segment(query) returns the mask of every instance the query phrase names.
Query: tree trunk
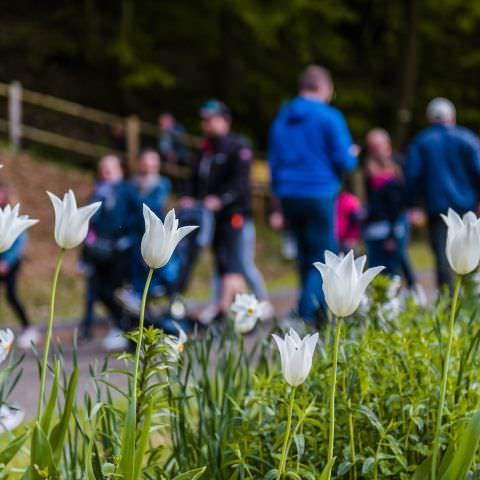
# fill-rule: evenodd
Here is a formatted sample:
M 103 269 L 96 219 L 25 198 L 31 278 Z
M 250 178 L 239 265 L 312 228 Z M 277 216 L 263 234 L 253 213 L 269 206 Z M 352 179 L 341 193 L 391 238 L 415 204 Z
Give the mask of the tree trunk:
M 420 36 L 419 32 L 422 0 L 406 0 L 403 2 L 405 18 L 405 28 L 402 36 L 403 52 L 400 64 L 400 79 L 398 101 L 396 109 L 393 130 L 393 141 L 394 145 L 397 149 L 401 149 L 404 145 L 408 135 L 411 121 L 419 66 L 420 44 Z

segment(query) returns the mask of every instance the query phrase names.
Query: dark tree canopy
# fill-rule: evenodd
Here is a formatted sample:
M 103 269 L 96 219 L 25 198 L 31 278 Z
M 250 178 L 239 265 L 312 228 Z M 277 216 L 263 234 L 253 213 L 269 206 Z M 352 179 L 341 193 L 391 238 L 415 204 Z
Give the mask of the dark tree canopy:
M 160 110 L 171 110 L 194 132 L 197 128 L 197 108 L 206 97 L 219 97 L 231 106 L 235 116 L 236 128 L 252 136 L 260 146 L 264 147 L 269 124 L 280 103 L 295 94 L 298 74 L 307 63 L 320 63 L 332 69 L 336 86 L 335 103 L 345 111 L 355 137 L 360 141 L 367 128 L 377 124 L 399 132 L 400 119 L 412 120 L 404 124 L 402 136 L 406 139 L 424 124 L 424 107 L 432 96 L 448 96 L 458 105 L 459 121 L 480 130 L 480 91 L 477 80 L 480 69 L 480 3 L 457 0 L 240 0 L 124 0 L 42 1 L 22 0 L 2 4 L 2 27 L 0 31 L 0 80 L 7 81 L 17 79 L 30 88 L 122 114 L 135 112 L 152 121 Z

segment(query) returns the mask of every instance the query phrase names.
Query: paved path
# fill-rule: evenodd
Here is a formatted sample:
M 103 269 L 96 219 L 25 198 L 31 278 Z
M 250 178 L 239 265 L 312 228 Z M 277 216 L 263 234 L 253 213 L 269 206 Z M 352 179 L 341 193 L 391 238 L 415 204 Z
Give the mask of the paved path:
M 26 410 L 29 419 L 34 416 L 38 399 L 39 379 L 37 363 L 32 352 L 27 352 L 22 364 L 23 372 L 22 376 L 10 398 L 11 401 L 20 405 Z M 92 391 L 92 385 L 89 372 L 89 366 L 104 361 L 105 353 L 101 345 L 101 340 L 106 333 L 106 326 L 100 326 L 96 330 L 94 339 L 87 343 L 81 343 L 78 347 L 78 364 L 79 368 L 78 399 L 82 398 L 86 391 Z M 74 333 L 74 323 L 69 324 L 60 326 L 54 331 L 54 339 L 60 342 L 64 351 L 67 372 L 72 370 L 72 341 Z M 292 290 L 273 292 L 272 299 L 276 313 L 280 318 L 291 311 L 295 303 L 295 294 Z M 425 273 L 420 276 L 420 281 L 430 295 L 433 290 L 433 279 L 431 274 Z M 256 337 L 251 337 L 252 340 L 268 332 L 268 326 L 256 330 Z M 125 386 L 125 379 L 117 377 L 110 379 Z M 118 359 L 112 359 L 111 366 L 118 366 L 122 364 Z M 191 308 L 198 309 L 202 305 L 195 304 Z

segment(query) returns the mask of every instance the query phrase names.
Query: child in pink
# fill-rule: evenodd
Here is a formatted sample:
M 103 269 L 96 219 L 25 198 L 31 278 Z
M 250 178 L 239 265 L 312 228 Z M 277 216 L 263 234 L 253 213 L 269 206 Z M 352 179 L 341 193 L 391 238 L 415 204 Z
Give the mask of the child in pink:
M 353 194 L 343 190 L 339 195 L 337 200 L 336 219 L 336 234 L 339 245 L 340 252 L 347 252 L 351 249 L 355 249 L 360 241 L 361 235 L 360 219 L 362 208 L 360 199 Z

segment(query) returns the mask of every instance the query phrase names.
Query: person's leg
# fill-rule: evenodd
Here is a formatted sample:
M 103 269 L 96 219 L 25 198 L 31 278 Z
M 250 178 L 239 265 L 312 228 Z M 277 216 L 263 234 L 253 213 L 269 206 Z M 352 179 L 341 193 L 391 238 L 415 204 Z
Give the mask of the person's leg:
M 82 323 L 81 325 L 82 335 L 85 339 L 90 337 L 94 322 L 94 311 L 96 296 L 95 278 L 96 274 L 93 266 L 91 271 L 87 272 L 85 279 L 85 311 Z
M 406 215 L 402 221 L 402 224 L 404 229 L 402 237 L 400 235 L 399 243 L 400 269 L 405 279 L 407 285 L 409 289 L 413 289 L 415 287 L 416 283 L 415 273 L 410 258 L 408 249 L 410 241 L 410 227 L 408 219 Z
M 430 216 L 428 224 L 430 244 L 434 254 L 436 262 L 436 268 L 437 286 L 440 288 L 446 284 L 451 290 L 452 286 L 452 282 L 450 269 L 447 257 L 446 256 L 446 249 L 447 227 L 440 216 Z
M 7 299 L 12 308 L 15 312 L 22 325 L 23 328 L 27 328 L 30 326 L 30 322 L 28 318 L 25 310 L 23 306 L 19 300 L 17 295 L 16 282 L 17 274 L 19 270 L 19 264 L 17 263 L 10 269 L 5 279 L 6 287 Z
M 255 226 L 253 220 L 249 219 L 246 220 L 241 233 L 241 252 L 240 252 L 243 269 L 243 274 L 247 283 L 250 287 L 258 300 L 267 300 L 268 294 L 263 276 L 255 264 L 255 255 L 256 237 Z
M 396 252 L 390 252 L 385 249 L 385 240 L 381 239 L 382 240 L 369 240 L 365 241 L 367 251 L 368 267 L 371 268 L 381 266 L 385 267 L 381 274 L 388 276 L 394 276 L 397 272 L 399 265 L 399 257 Z M 397 256 L 397 262 L 395 259 Z
M 324 262 L 324 256 L 326 249 L 336 253 L 337 249 L 334 226 L 335 198 L 323 198 L 309 200 L 310 208 L 305 210 L 308 217 L 305 227 L 305 237 L 306 241 L 305 258 L 305 262 L 308 268 L 304 287 L 299 305 L 299 314 L 309 322 L 315 322 L 320 312 L 325 310 L 325 305 L 322 288 L 322 280 L 320 274 L 313 264 L 318 261 Z

